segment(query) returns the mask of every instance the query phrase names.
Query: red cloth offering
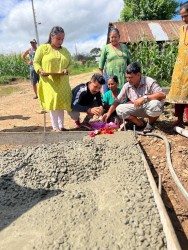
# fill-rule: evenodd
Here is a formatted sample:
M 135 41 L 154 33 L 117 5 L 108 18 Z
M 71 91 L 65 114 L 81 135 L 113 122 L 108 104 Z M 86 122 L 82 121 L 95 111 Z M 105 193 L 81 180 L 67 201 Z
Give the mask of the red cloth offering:
M 94 131 L 90 132 L 89 136 L 91 137 L 95 137 L 96 135 L 105 134 L 112 134 L 116 131 L 117 131 L 119 127 L 116 123 L 112 122 L 108 123 L 103 123 L 100 119 L 99 121 L 95 121 L 91 123 L 90 122 L 91 128 Z

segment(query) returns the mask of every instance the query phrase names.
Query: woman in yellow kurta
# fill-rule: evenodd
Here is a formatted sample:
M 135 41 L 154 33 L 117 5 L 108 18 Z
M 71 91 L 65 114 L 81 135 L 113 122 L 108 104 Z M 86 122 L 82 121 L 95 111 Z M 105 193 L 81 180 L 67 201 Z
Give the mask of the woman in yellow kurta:
M 53 130 L 57 132 L 65 130 L 64 127 L 64 110 L 71 111 L 71 104 L 72 94 L 69 82 L 69 71 L 71 63 L 71 56 L 68 50 L 61 46 L 63 42 L 65 34 L 63 28 L 56 26 L 52 28 L 49 37 L 48 42 L 39 46 L 36 52 L 34 60 L 34 67 L 36 72 L 40 74 L 40 77 L 38 91 L 39 100 L 42 110 L 50 111 L 50 116 L 52 124 Z M 60 73 L 58 74 L 49 74 L 51 73 Z
M 172 79 L 171 87 L 169 93 L 167 97 L 167 101 L 171 103 L 175 103 L 175 115 L 178 119 L 177 120 L 174 124 L 173 126 L 182 126 L 183 124 L 183 119 L 184 109 L 186 112 L 186 118 L 188 122 L 188 1 L 181 6 L 180 10 L 180 14 L 182 18 L 182 20 L 186 23 L 180 29 L 180 37 L 178 50 L 178 54 L 174 68 Z

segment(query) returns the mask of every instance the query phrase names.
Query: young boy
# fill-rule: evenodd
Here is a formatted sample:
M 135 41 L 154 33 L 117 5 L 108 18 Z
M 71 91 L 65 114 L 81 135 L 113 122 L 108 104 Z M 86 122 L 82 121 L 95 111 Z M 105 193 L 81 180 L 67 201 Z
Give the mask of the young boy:
M 82 83 L 75 87 L 72 91 L 73 98 L 72 99 L 72 111 L 68 113 L 75 122 L 76 127 L 80 127 L 81 125 L 88 126 L 88 123 L 91 118 L 95 115 L 97 116 L 101 116 L 103 112 L 102 101 L 102 96 L 100 92 L 102 87 L 105 83 L 105 81 L 102 75 L 98 73 L 97 73 L 92 76 L 90 81 L 86 83 Z M 86 113 L 86 117 L 84 119 L 82 124 L 80 122 L 80 112 L 82 112 Z

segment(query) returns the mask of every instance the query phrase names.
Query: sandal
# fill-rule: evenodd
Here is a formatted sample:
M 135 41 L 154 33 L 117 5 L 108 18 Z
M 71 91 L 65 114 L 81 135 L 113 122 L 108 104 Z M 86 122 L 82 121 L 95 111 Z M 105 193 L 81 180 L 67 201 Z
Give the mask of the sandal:
M 146 126 L 143 130 L 143 133 L 151 133 L 154 128 L 153 128 L 148 122 Z
M 145 128 L 145 125 L 141 125 L 143 126 L 136 126 L 136 130 L 140 131 L 141 130 Z
M 172 124 L 172 126 L 173 128 L 177 126 L 182 127 L 184 127 L 184 125 L 183 121 L 178 120 L 176 121 Z

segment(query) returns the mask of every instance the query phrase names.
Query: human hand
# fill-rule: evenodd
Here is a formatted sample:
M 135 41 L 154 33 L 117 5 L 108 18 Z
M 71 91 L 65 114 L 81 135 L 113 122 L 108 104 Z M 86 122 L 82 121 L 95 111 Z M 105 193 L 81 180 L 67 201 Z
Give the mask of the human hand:
M 134 103 L 135 108 L 140 108 L 144 102 L 144 98 L 143 97 L 139 97 L 141 98 L 136 99 Z
M 101 107 L 96 107 L 92 108 L 89 108 L 87 112 L 89 114 L 99 116 L 102 114 L 102 110 Z
M 29 65 L 33 65 L 33 61 L 32 60 L 28 61 L 27 65 L 28 64 Z
M 45 76 L 49 76 L 49 74 L 44 71 L 41 69 L 38 71 L 40 75 Z
M 102 106 L 100 106 L 99 109 L 100 115 L 98 116 L 101 116 L 102 115 L 104 110 Z
M 63 69 L 62 71 L 62 75 L 68 75 L 68 70 L 67 69 Z
M 109 117 L 108 113 L 105 113 L 102 117 L 102 121 L 105 123 L 107 123 L 109 118 Z

